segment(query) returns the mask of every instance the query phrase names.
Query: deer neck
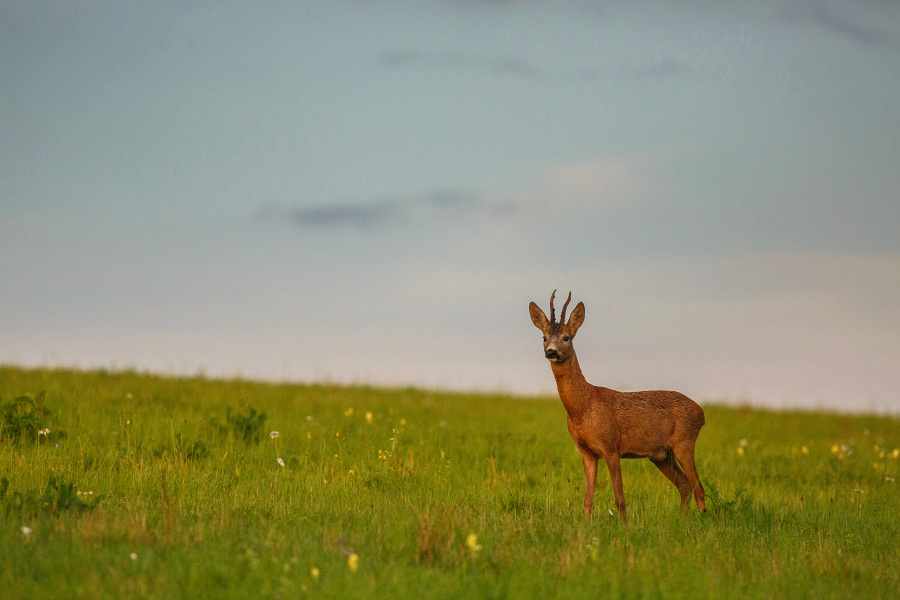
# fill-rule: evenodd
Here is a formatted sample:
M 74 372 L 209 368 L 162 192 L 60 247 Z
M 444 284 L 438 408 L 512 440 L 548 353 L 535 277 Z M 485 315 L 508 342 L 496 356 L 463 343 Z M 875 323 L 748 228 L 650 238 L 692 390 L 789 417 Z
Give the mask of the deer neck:
M 561 363 L 551 362 L 551 366 L 557 385 L 559 396 L 569 416 L 576 419 L 583 415 L 589 404 L 589 385 L 584 377 L 577 359 L 573 351 L 572 357 Z

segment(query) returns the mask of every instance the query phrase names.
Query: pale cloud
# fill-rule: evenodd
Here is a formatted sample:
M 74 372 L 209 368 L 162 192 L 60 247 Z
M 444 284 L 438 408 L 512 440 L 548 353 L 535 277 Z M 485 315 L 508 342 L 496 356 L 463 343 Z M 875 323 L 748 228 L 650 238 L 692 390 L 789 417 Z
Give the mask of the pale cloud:
M 646 177 L 644 171 L 649 159 L 618 156 L 620 157 L 603 157 L 587 160 L 545 165 L 539 169 L 543 185 L 550 189 L 554 195 L 562 194 L 578 199 L 584 199 L 594 203 L 599 200 L 607 207 L 633 206 L 638 203 L 644 203 L 658 192 L 657 186 Z
M 546 168 L 548 174 L 551 178 L 567 187 L 580 191 L 596 192 L 629 187 L 635 183 L 634 170 L 632 163 L 625 159 L 612 158 L 553 165 Z

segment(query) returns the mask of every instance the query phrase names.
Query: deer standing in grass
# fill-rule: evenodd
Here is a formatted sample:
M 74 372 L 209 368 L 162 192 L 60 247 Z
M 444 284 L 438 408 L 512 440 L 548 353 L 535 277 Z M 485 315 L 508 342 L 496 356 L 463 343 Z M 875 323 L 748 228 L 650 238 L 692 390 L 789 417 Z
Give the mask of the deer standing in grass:
M 567 412 L 568 430 L 583 460 L 585 481 L 584 508 L 587 518 L 592 515 L 598 460 L 603 459 L 610 473 L 617 508 L 623 520 L 627 521 L 620 458 L 648 458 L 676 487 L 681 495 L 680 514 L 689 506 L 692 493 L 700 512 L 705 510 L 704 491 L 695 468 L 694 453 L 696 439 L 705 421 L 702 407 L 683 394 L 672 391 L 621 392 L 589 384 L 582 373 L 572 342 L 585 317 L 584 303 L 579 302 L 566 323 L 565 316 L 572 292 L 563 306 L 559 323 L 555 320 L 554 291 L 550 300 L 550 321 L 534 301 L 529 306 L 532 322 L 542 332 L 545 357 L 550 361 L 560 398 Z

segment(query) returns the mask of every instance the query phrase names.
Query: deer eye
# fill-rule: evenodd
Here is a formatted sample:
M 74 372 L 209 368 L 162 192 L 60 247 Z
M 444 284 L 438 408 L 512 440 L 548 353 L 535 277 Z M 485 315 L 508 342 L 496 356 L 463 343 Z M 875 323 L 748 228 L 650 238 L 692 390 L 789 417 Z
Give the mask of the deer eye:
M 543 336 L 542 339 L 545 343 L 547 341 L 547 337 L 545 336 Z
M 563 339 L 564 342 L 568 342 L 570 338 L 568 337 L 570 336 L 564 336 Z

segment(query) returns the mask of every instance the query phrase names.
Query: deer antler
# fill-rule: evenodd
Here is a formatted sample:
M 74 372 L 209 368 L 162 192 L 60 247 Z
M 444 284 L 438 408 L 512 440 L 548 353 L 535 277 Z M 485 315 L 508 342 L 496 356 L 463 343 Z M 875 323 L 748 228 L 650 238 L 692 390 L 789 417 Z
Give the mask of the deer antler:
M 565 324 L 566 312 L 568 306 L 571 300 L 572 295 L 571 294 L 571 290 L 568 295 L 568 297 L 562 309 L 560 318 L 560 322 L 561 324 Z
M 550 320 L 551 324 L 555 324 L 555 309 L 553 304 L 556 290 L 555 289 L 551 295 L 550 304 L 550 313 L 551 311 Z

